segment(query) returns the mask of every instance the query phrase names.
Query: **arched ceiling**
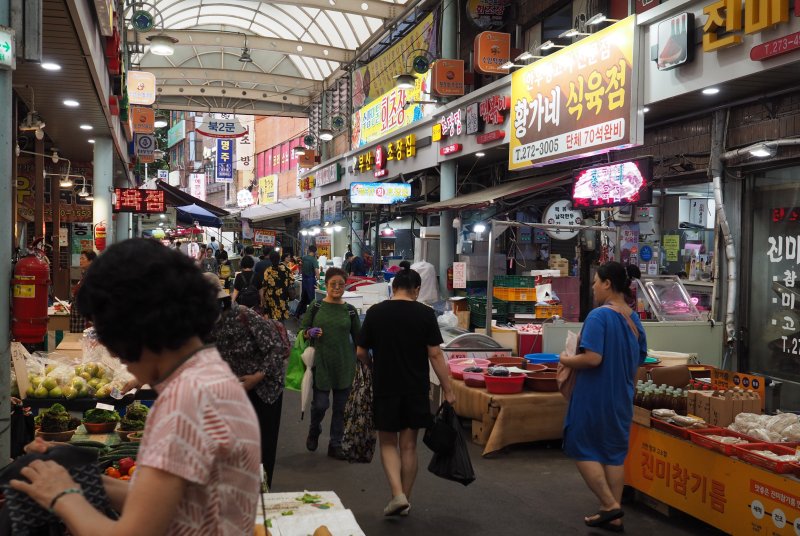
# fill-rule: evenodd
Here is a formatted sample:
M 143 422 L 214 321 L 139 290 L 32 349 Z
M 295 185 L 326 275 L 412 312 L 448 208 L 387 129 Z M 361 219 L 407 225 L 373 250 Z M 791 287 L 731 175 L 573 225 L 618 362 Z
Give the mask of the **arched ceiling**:
M 310 100 L 322 90 L 324 80 L 339 72 L 340 67 L 354 58 L 356 50 L 376 33 L 384 31 L 386 22 L 401 14 L 407 0 L 301 0 L 291 3 L 270 2 L 255 0 L 152 0 L 148 2 L 129 2 L 125 13 L 133 68 L 152 72 L 156 75 L 158 91 L 157 106 L 166 109 L 244 113 L 266 115 L 305 115 Z M 178 39 L 173 56 L 159 56 L 151 53 L 147 38 L 160 33 Z M 148 11 L 155 16 L 155 29 L 147 33 L 134 33 L 129 19 L 136 10 Z M 249 63 L 238 61 L 246 44 L 253 61 Z

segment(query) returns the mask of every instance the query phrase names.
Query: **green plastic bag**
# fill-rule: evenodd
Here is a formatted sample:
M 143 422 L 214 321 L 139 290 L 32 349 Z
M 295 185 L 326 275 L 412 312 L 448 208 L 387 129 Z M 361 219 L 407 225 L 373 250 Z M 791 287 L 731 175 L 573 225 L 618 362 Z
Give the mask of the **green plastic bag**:
M 309 345 L 308 341 L 303 337 L 302 333 L 298 333 L 297 337 L 290 353 L 285 380 L 285 388 L 296 391 L 300 391 L 303 376 L 306 368 L 301 357 L 304 351 Z

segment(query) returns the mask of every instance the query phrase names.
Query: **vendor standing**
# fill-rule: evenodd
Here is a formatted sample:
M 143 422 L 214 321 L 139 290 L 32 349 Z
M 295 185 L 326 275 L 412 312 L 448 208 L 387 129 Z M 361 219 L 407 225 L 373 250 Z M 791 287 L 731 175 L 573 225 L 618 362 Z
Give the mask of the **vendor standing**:
M 315 298 L 315 293 L 316 285 L 319 275 L 319 265 L 316 256 L 317 247 L 311 244 L 308 248 L 308 254 L 301 258 L 301 270 L 302 278 L 301 297 L 296 314 L 299 318 L 304 314 L 308 306 Z
M 75 299 L 82 284 L 86 271 L 97 256 L 95 252 L 91 250 L 86 250 L 81 252 L 79 262 L 81 273 L 81 278 L 77 284 L 73 287 L 72 298 L 72 304 L 70 310 L 70 333 L 82 333 L 86 328 L 86 320 L 79 312 Z

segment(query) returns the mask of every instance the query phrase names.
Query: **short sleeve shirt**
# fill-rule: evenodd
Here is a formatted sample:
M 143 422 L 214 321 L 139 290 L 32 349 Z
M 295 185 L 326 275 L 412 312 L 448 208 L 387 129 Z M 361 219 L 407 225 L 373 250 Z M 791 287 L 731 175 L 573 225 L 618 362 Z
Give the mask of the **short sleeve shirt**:
M 439 346 L 443 341 L 434 310 L 419 302 L 400 300 L 388 300 L 372 306 L 368 311 L 357 340 L 358 346 L 372 350 L 373 354 L 373 388 L 375 398 L 414 395 L 427 395 L 429 388 L 429 369 L 428 346 Z
M 314 256 L 310 255 L 306 255 L 301 258 L 302 264 L 302 275 L 315 276 L 315 272 L 319 267 L 318 260 Z
M 252 535 L 259 490 L 260 437 L 257 416 L 243 388 L 215 348 L 205 346 L 156 387 L 158 396 L 149 415 L 136 464 L 161 470 L 184 479 L 188 484 L 167 534 Z

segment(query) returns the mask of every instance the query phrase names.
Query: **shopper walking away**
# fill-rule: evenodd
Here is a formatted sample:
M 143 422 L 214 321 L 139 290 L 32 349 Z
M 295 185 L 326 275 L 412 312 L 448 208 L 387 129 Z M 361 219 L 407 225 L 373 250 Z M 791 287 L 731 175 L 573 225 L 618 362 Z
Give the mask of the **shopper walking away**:
M 294 285 L 294 279 L 290 271 L 286 265 L 280 261 L 280 254 L 273 250 L 270 254 L 270 259 L 271 265 L 266 270 L 264 274 L 264 283 L 261 290 L 261 304 L 264 314 L 270 318 L 276 320 L 283 322 L 289 318 L 289 312 L 288 303 L 290 299 L 290 290 Z
M 261 461 L 264 466 L 267 484 L 271 488 L 275 465 L 284 386 L 285 360 L 290 353 L 285 328 L 272 320 L 266 320 L 251 310 L 234 303 L 219 283 L 219 279 L 212 276 L 208 279 L 217 289 L 221 314 L 207 342 L 215 344 L 220 354 L 241 382 L 257 415 L 261 436 Z
M 260 438 L 255 412 L 238 380 L 213 346 L 204 346 L 202 340 L 210 333 L 218 316 L 217 293 L 193 261 L 153 240 L 136 238 L 112 245 L 91 264 L 78 295 L 79 309 L 92 320 L 100 342 L 122 361 L 141 384 L 151 384 L 159 394 L 147 419 L 137 458 L 137 470 L 131 482 L 102 477 L 112 507 L 122 515 L 114 521 L 93 507 L 65 468 L 52 461 L 35 460 L 21 471 L 25 480 L 11 480 L 12 487 L 31 496 L 38 504 L 58 516 L 74 536 L 101 534 L 144 534 L 151 536 L 182 534 L 252 535 L 260 486 L 259 476 Z M 51 444 L 38 439 L 27 448 L 34 452 L 45 452 Z
M 429 405 L 429 363 L 439 379 L 446 400 L 451 404 L 455 401 L 446 364 L 440 346 L 443 341 L 433 309 L 416 301 L 421 287 L 421 276 L 411 268 L 409 261 L 403 261 L 392 282 L 392 299 L 370 307 L 358 338 L 357 356 L 362 362 L 373 365 L 373 399 L 375 427 L 378 431 L 382 464 L 389 483 L 392 498 L 384 510 L 384 515 L 407 515 L 410 510 L 410 498 L 417 471 L 418 462 L 416 449 L 419 429 L 428 427 L 432 420 Z
M 629 431 L 632 422 L 634 384 L 637 368 L 643 363 L 647 353 L 646 335 L 638 317 L 624 301 L 630 290 L 630 280 L 624 266 L 617 262 L 609 262 L 599 267 L 594 278 L 593 289 L 595 304 L 599 306 L 590 312 L 583 325 L 577 355 L 560 354 L 561 364 L 572 369 L 576 377 L 564 425 L 564 452 L 575 460 L 581 476 L 600 502 L 599 511 L 585 518 L 586 525 L 622 532 L 621 500 L 624 484 L 624 461 L 628 451 Z
M 219 249 L 215 252 L 214 256 L 217 260 L 220 266 L 225 263 L 228 259 L 228 253 L 225 249 L 224 244 L 220 243 L 219 245 Z
M 311 406 L 311 420 L 306 446 L 309 451 L 316 451 L 322 430 L 322 421 L 329 406 L 331 391 L 333 396 L 328 456 L 340 459 L 346 459 L 341 447 L 341 443 L 344 430 L 344 409 L 352 384 L 355 372 L 355 341 L 360 329 L 360 320 L 354 307 L 343 300 L 346 275 L 340 268 L 331 268 L 326 272 L 325 281 L 328 295 L 320 302 L 314 300 L 302 320 L 301 329 L 304 337 L 313 341 L 315 352 L 314 357 L 313 380 L 314 391 Z
M 217 260 L 213 257 L 214 251 L 210 246 L 206 250 L 206 255 L 201 261 L 201 271 L 216 274 L 219 272 L 219 265 Z
M 187 246 L 186 252 L 189 257 L 194 260 L 200 260 L 201 256 L 201 250 L 200 245 L 196 242 L 190 241 Z
M 366 276 L 369 271 L 371 267 L 371 262 L 369 252 L 366 248 L 363 248 L 361 256 L 353 258 L 351 262 L 351 271 L 352 275 L 357 276 Z
M 256 278 L 257 286 L 259 289 L 263 286 L 264 278 L 264 273 L 272 264 L 269 256 L 272 251 L 272 248 L 266 248 L 265 252 L 259 258 L 254 267 L 254 270 Z
M 76 297 L 81 286 L 87 270 L 93 261 L 97 258 L 97 254 L 92 250 L 86 250 L 81 252 L 79 259 L 79 265 L 81 272 L 81 278 L 77 284 L 73 287 L 72 294 L 72 300 L 70 310 L 70 333 L 82 333 L 86 328 L 86 320 L 84 316 L 80 314 L 76 301 Z
M 241 272 L 237 274 L 234 281 L 233 290 L 231 294 L 232 300 L 243 306 L 253 308 L 259 306 L 260 302 L 260 298 L 256 284 L 255 275 L 253 270 L 254 262 L 252 256 L 244 256 L 240 262 Z
M 208 245 L 213 251 L 215 255 L 218 250 L 220 245 L 216 240 L 216 238 L 212 236 Z
M 319 277 L 319 265 L 316 256 L 317 249 L 315 245 L 308 246 L 308 253 L 301 258 L 301 272 L 302 276 L 301 297 L 296 314 L 300 318 L 306 311 L 308 306 L 315 298 L 315 292 L 317 281 Z

